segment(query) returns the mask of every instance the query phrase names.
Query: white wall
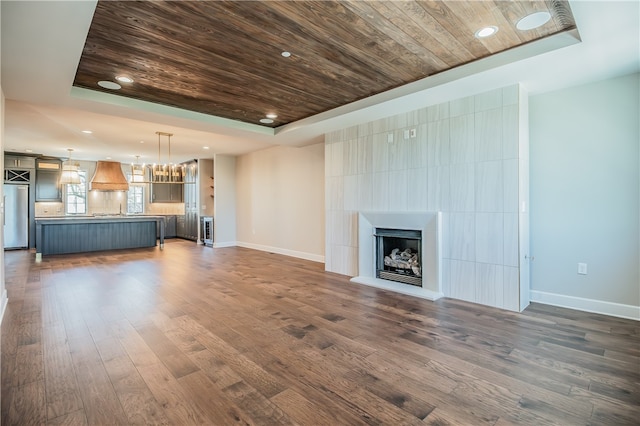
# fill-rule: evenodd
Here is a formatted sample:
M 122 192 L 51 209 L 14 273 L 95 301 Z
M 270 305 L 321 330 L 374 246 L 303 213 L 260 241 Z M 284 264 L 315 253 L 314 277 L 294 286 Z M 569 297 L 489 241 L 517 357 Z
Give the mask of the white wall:
M 216 154 L 214 158 L 214 179 L 215 183 L 214 200 L 214 209 L 215 213 L 214 222 L 214 247 L 232 246 L 236 245 L 236 215 L 237 211 L 236 202 L 236 156 L 220 155 Z M 207 176 L 202 176 L 201 179 L 209 180 Z
M 357 215 L 359 211 L 396 212 L 441 211 L 443 220 L 442 288 L 446 296 L 517 311 L 525 307 L 520 305 L 519 197 L 525 197 L 527 171 L 520 163 L 520 157 L 526 159 L 526 140 L 520 140 L 520 100 L 527 95 L 516 85 L 431 106 L 327 134 L 325 139 L 326 175 L 326 270 L 351 276 L 358 275 Z M 416 129 L 416 138 L 405 138 L 405 133 Z
M 200 208 L 199 213 L 200 216 L 214 216 L 214 199 L 212 196 L 215 189 L 210 187 L 214 185 L 214 170 L 213 172 L 214 164 L 213 159 L 198 159 L 198 175 L 200 184 L 199 187 L 199 204 Z
M 299 257 L 320 262 L 324 261 L 324 147 L 322 143 L 300 148 L 288 147 L 275 147 L 255 152 L 238 157 L 237 166 L 237 184 L 238 204 L 237 215 L 238 245 Z
M 639 250 L 640 226 L 639 194 L 640 190 L 639 150 L 640 138 L 639 122 L 640 74 L 631 75 L 530 97 L 531 215 L 531 250 L 535 259 L 531 264 L 531 278 L 532 300 L 640 319 L 640 302 Z M 577 275 L 577 262 L 588 263 L 588 275 Z

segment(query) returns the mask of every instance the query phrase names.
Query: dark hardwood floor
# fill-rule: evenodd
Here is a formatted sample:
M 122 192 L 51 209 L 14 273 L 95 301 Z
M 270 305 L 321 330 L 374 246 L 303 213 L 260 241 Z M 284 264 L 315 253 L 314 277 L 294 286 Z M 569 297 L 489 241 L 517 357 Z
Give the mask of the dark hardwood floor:
M 346 277 L 324 272 L 322 264 L 241 248 L 212 249 L 173 239 L 162 252 L 157 248 L 83 255 L 50 256 L 35 264 L 33 254 L 25 251 L 5 252 L 6 286 L 10 300 L 2 324 L 2 425 L 59 424 L 174 424 L 352 425 L 365 424 L 414 425 L 418 424 L 637 425 L 640 418 L 640 322 L 533 304 L 521 315 L 449 299 L 431 302 L 350 283 Z

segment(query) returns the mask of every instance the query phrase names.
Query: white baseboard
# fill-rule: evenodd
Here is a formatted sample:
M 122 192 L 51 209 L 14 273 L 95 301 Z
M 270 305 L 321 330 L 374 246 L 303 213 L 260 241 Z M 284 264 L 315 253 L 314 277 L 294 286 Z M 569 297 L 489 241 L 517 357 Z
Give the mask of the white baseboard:
M 591 299 L 577 297 L 531 290 L 530 295 L 531 302 L 534 302 L 583 311 L 623 318 L 635 320 L 640 320 L 640 306 L 628 305 Z
M 0 297 L 0 325 L 2 321 L 5 313 L 8 302 L 8 298 L 6 289 L 4 289 Z
M 324 263 L 325 257 L 321 255 L 285 249 L 274 247 L 255 244 L 251 243 L 241 242 L 236 242 L 236 246 L 247 248 L 289 256 L 303 259 L 321 263 Z
M 233 247 L 234 247 L 238 244 L 234 241 L 230 242 L 214 242 L 213 245 L 214 248 Z

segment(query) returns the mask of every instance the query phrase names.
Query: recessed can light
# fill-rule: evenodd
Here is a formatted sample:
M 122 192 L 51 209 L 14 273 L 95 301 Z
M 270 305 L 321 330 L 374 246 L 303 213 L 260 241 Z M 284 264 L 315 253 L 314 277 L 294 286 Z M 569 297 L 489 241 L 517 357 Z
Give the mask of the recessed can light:
M 205 150 L 208 150 L 210 148 L 207 146 L 203 146 L 204 151 Z
M 274 120 L 269 118 L 265 118 L 258 120 L 261 122 L 259 123 L 266 124 L 270 124 L 274 122 Z
M 110 81 L 102 80 L 104 81 L 99 81 L 97 84 L 101 87 L 112 90 L 117 90 L 121 89 L 121 85 L 117 83 Z
M 108 157 L 107 155 L 106 160 L 111 160 L 112 159 L 109 155 Z
M 132 83 L 134 80 L 131 78 L 127 76 L 123 75 L 120 75 L 115 77 L 117 81 L 124 83 Z
M 277 118 L 277 114 L 273 113 L 270 113 L 266 114 L 266 116 L 268 119 L 273 119 Z
M 494 26 L 488 26 L 483 28 L 482 28 L 475 32 L 475 37 L 478 38 L 485 38 L 493 35 L 497 33 L 498 31 L 498 27 Z
M 287 51 L 283 51 L 282 53 L 281 51 L 281 56 L 286 57 L 284 58 L 289 58 L 291 55 L 291 53 Z
M 546 11 L 540 11 L 528 15 L 522 18 L 517 22 L 516 27 L 518 30 L 523 31 L 531 30 L 539 27 L 543 25 L 548 22 L 551 18 L 551 14 Z
M 33 151 L 32 149 L 25 149 L 25 152 L 30 153 L 34 152 Z
M 90 130 L 82 130 L 82 133 L 89 134 L 91 134 L 94 133 Z

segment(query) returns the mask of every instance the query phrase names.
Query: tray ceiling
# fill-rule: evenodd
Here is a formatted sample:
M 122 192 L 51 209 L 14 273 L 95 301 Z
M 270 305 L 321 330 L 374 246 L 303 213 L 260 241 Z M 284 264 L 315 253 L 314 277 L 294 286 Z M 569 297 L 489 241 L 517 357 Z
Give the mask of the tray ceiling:
M 74 86 L 123 96 L 258 125 L 270 113 L 278 115 L 268 127 L 276 127 L 306 118 L 551 35 L 575 29 L 575 23 L 567 1 L 543 1 L 408 1 L 150 1 L 136 2 L 98 1 L 74 81 Z M 519 31 L 515 24 L 523 17 L 537 11 L 549 11 L 551 20 L 536 30 Z M 132 78 L 134 83 L 122 83 L 119 90 L 103 89 L 98 81 L 114 81 L 119 74 Z M 473 34 L 484 26 L 496 26 L 498 33 L 480 40 Z M 282 52 L 291 52 L 289 57 L 282 56 Z

